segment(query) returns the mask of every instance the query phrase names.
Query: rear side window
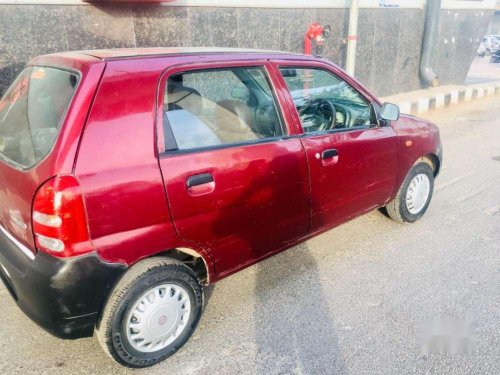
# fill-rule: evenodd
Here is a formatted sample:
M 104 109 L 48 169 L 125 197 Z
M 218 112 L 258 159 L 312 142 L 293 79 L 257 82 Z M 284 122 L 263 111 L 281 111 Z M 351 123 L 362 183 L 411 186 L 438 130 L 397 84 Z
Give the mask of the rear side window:
M 169 77 L 164 97 L 164 121 L 166 144 L 166 150 L 185 150 L 245 142 L 249 142 L 283 135 L 283 129 L 280 115 L 268 80 L 265 71 L 257 66 L 248 68 L 233 68 L 187 72 L 173 75 Z
M 61 69 L 45 67 L 27 67 L 17 78 L 0 101 L 0 157 L 9 163 L 22 168 L 32 167 L 40 161 L 49 153 L 57 138 L 58 132 L 78 83 L 78 75 Z

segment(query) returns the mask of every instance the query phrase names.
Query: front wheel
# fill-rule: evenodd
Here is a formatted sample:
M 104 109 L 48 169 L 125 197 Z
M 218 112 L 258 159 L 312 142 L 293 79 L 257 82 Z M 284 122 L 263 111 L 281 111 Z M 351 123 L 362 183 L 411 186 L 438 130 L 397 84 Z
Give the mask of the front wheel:
M 134 265 L 123 277 L 113 290 L 104 307 L 96 328 L 98 339 L 105 352 L 118 363 L 130 367 L 147 367 L 155 364 L 174 354 L 190 338 L 200 319 L 203 305 L 203 291 L 196 274 L 188 267 L 176 260 L 164 258 L 151 258 Z
M 394 220 L 400 222 L 413 222 L 419 219 L 426 211 L 430 203 L 432 197 L 434 185 L 434 176 L 432 168 L 426 163 L 420 162 L 412 167 L 402 184 L 396 196 L 386 207 L 388 215 Z

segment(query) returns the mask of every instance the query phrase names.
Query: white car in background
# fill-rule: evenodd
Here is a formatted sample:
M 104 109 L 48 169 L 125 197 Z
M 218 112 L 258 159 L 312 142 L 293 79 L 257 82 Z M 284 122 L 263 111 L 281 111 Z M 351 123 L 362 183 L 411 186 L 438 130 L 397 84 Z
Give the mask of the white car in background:
M 477 54 L 482 57 L 486 55 L 490 55 L 497 50 L 500 49 L 500 35 L 489 35 L 482 38 L 481 42 L 477 51 Z

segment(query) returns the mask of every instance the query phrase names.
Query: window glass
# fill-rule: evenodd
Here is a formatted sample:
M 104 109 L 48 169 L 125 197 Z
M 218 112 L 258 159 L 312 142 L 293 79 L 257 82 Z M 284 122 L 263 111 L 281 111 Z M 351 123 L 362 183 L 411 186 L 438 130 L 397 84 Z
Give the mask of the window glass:
M 260 68 L 229 68 L 213 70 L 195 71 L 177 74 L 169 77 L 164 98 L 164 126 L 171 129 L 165 128 L 166 149 L 173 149 L 168 145 L 167 138 L 173 133 L 177 148 L 181 150 L 250 141 L 283 135 L 282 124 L 270 86 L 264 71 Z
M 280 68 L 281 72 L 290 91 L 301 120 L 302 126 L 305 132 L 312 132 L 351 128 L 370 125 L 373 118 L 372 108 L 361 95 L 347 83 L 334 75 L 324 70 L 318 69 L 294 68 Z
M 0 102 L 0 157 L 10 163 L 24 168 L 33 166 L 45 157 L 49 152 L 57 138 L 58 131 L 77 86 L 78 78 L 76 74 L 55 68 L 41 67 L 29 67 L 24 69 L 7 91 Z

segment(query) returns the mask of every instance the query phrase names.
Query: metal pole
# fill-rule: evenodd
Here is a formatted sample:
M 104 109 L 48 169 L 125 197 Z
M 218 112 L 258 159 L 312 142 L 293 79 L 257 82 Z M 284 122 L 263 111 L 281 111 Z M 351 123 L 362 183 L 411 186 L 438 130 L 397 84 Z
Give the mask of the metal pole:
M 427 0 L 426 5 L 425 23 L 420 63 L 420 77 L 425 86 L 430 86 L 434 87 L 439 85 L 439 78 L 433 69 L 433 62 L 436 51 L 436 47 L 438 42 L 439 23 L 441 4 L 441 0 Z
M 357 41 L 358 11 L 358 0 L 351 0 L 350 5 L 349 22 L 347 42 L 347 46 L 346 69 L 347 73 L 354 77 L 355 69 L 356 45 Z

